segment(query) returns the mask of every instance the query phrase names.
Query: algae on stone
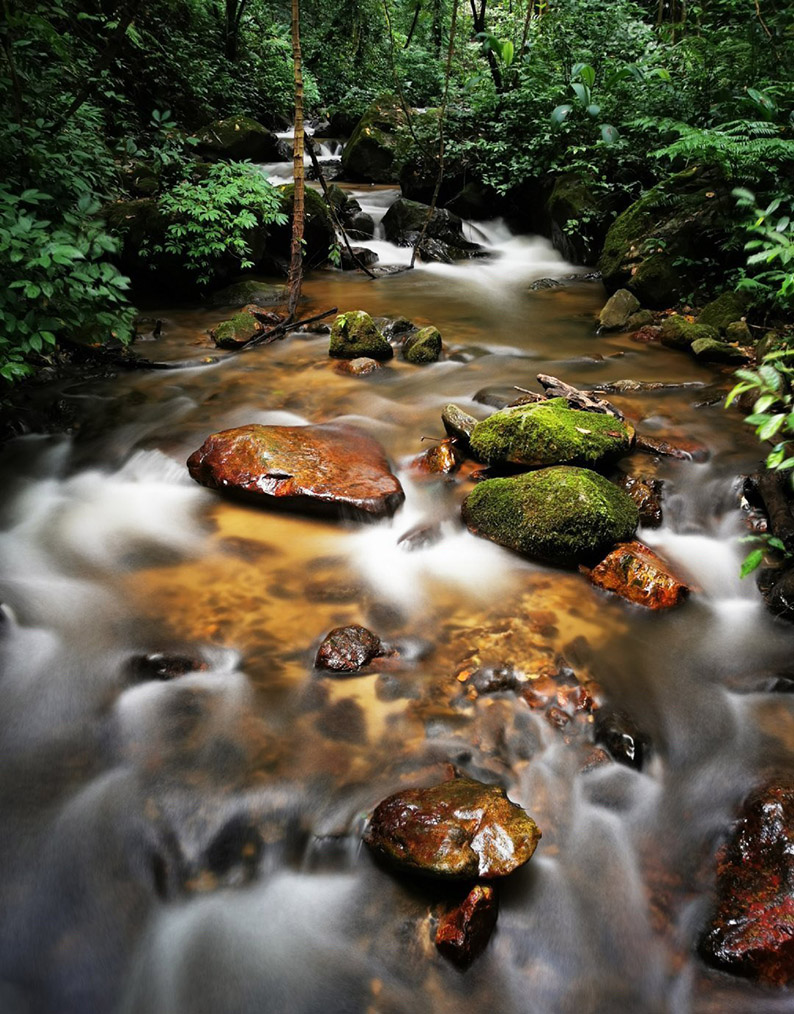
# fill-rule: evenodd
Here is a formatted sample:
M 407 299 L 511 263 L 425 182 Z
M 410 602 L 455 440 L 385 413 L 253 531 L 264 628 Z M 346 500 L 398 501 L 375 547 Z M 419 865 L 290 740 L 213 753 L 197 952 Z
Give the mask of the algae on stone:
M 437 361 L 441 353 L 442 347 L 442 341 L 440 333 L 434 326 L 429 326 L 419 330 L 405 339 L 402 350 L 404 359 L 416 365 L 421 365 Z
M 554 398 L 546 401 L 504 409 L 477 423 L 471 435 L 471 447 L 477 458 L 487 464 L 511 464 L 535 467 L 559 464 L 573 464 L 595 466 L 618 459 L 631 451 L 634 439 L 634 430 L 630 424 L 608 415 L 571 409 L 564 398 Z
M 475 533 L 532 558 L 556 564 L 569 565 L 602 557 L 615 543 L 631 539 L 635 535 L 639 520 L 638 508 L 630 496 L 602 476 L 588 469 L 566 466 L 556 466 L 514 477 L 490 479 L 478 484 L 463 503 L 462 514 L 464 522 Z
M 704 337 L 692 342 L 691 351 L 697 358 L 707 362 L 724 363 L 738 363 L 746 361 L 748 357 L 741 350 L 730 345 L 725 342 L 712 338 Z
M 663 322 L 661 330 L 661 342 L 668 347 L 683 349 L 689 349 L 695 341 L 703 339 L 718 340 L 718 332 L 710 326 L 688 321 L 682 316 L 674 313 Z
M 720 332 L 724 333 L 729 325 L 742 319 L 747 311 L 748 299 L 746 294 L 738 292 L 726 291 L 704 307 L 697 319 L 697 323 L 711 327 Z
M 331 329 L 329 355 L 334 358 L 351 359 L 363 357 L 375 359 L 380 361 L 392 358 L 393 350 L 390 344 L 382 335 L 369 314 L 360 310 L 347 312 L 338 316 Z

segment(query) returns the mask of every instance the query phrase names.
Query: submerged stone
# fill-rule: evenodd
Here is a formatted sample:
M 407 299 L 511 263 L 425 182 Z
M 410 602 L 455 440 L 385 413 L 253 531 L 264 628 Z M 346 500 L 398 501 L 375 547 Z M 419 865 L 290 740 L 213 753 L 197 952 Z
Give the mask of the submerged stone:
M 344 360 L 337 364 L 336 371 L 356 376 L 366 376 L 381 368 L 381 364 L 371 358 L 363 357 L 359 357 L 351 360 Z
M 715 911 L 700 944 L 700 952 L 710 962 L 729 972 L 772 985 L 787 986 L 794 984 L 794 784 L 787 780 L 770 782 L 754 792 L 744 804 L 729 842 L 718 855 Z
M 328 354 L 333 358 L 354 359 L 365 357 L 381 361 L 393 358 L 393 349 L 378 329 L 371 316 L 366 312 L 359 310 L 338 315 L 332 327 Z
M 487 464 L 511 464 L 532 467 L 551 465 L 580 465 L 592 467 L 616 460 L 630 452 L 634 441 L 634 429 L 629 423 L 605 414 L 571 409 L 564 398 L 553 398 L 546 401 L 517 406 L 504 409 L 477 423 L 471 435 L 471 447 L 477 458 Z
M 381 640 L 365 627 L 358 625 L 334 628 L 325 638 L 318 649 L 315 664 L 317 668 L 341 674 L 353 674 L 384 652 Z
M 468 449 L 471 435 L 478 421 L 475 417 L 468 414 L 454 404 L 447 404 L 442 411 L 442 422 L 447 433 L 451 437 L 456 438 L 463 449 Z
M 507 875 L 527 862 L 535 850 L 542 833 L 530 816 L 519 806 L 508 799 L 503 789 L 460 777 L 426 789 L 407 789 L 390 796 L 376 807 L 363 838 L 375 852 L 404 871 L 454 879 L 491 879 Z
M 469 893 L 462 903 L 447 911 L 440 917 L 435 938 L 436 946 L 441 953 L 460 967 L 467 967 L 485 950 L 497 921 L 498 909 L 495 891 L 493 885 L 476 885 Z
M 595 741 L 605 747 L 613 759 L 621 764 L 641 770 L 650 752 L 650 741 L 639 729 L 634 721 L 623 712 L 609 708 L 602 708 L 597 713 L 594 726 Z
M 616 543 L 633 538 L 638 524 L 638 509 L 630 496 L 602 476 L 587 469 L 559 466 L 508 478 L 488 479 L 478 484 L 464 502 L 462 512 L 464 523 L 475 533 L 535 559 L 566 565 L 597 558 Z
M 661 500 L 663 483 L 659 479 L 625 475 L 616 480 L 616 484 L 631 496 L 638 508 L 639 512 L 640 524 L 649 527 L 657 527 L 662 524 L 663 517 L 662 504 Z
M 614 592 L 627 600 L 654 610 L 671 608 L 680 604 L 689 593 L 689 588 L 674 575 L 664 560 L 646 546 L 636 540 L 616 546 L 589 574 L 591 582 L 598 587 Z
M 379 517 L 392 515 L 405 499 L 402 487 L 390 470 L 382 448 L 373 438 L 353 428 L 329 425 L 307 426 L 266 426 L 253 424 L 211 434 L 187 462 L 191 477 L 204 486 L 247 498 L 264 506 L 340 516 Z

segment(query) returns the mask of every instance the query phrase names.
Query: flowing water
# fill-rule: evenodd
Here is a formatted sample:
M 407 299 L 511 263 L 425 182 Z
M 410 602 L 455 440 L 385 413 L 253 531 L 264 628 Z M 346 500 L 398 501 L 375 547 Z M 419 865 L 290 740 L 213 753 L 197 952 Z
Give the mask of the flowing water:
M 397 359 L 367 378 L 342 375 L 327 356 L 327 335 L 304 334 L 207 365 L 218 310 L 157 308 L 165 335 L 142 350 L 153 359 L 192 362 L 178 369 L 59 384 L 52 392 L 76 418 L 71 436 L 27 436 L 5 446 L 0 701 L 0 1011 L 10 1014 L 340 1014 L 345 1013 L 668 1014 L 791 1011 L 790 999 L 706 969 L 696 955 L 697 938 L 708 915 L 714 852 L 741 798 L 761 772 L 791 762 L 794 720 L 790 697 L 759 693 L 759 676 L 790 666 L 791 632 L 764 613 L 752 582 L 738 580 L 742 530 L 734 477 L 757 466 L 758 449 L 748 428 L 716 399 L 731 378 L 671 350 L 594 333 L 592 319 L 604 296 L 599 283 L 578 277 L 559 288 L 529 292 L 533 279 L 576 274 L 542 239 L 512 236 L 496 221 L 475 228 L 495 257 L 454 266 L 430 265 L 376 280 L 334 271 L 316 272 L 305 283 L 306 313 L 336 306 L 438 325 L 448 350 L 444 361 L 419 369 Z M 539 371 L 581 386 L 625 378 L 704 384 L 612 399 L 646 431 L 707 446 L 706 462 L 632 458 L 631 468 L 665 480 L 665 525 L 641 536 L 685 570 L 700 590 L 679 610 L 652 615 L 592 588 L 582 576 L 530 563 L 464 531 L 458 517 L 468 479 L 417 482 L 406 465 L 442 433 L 440 411 L 451 400 L 482 418 L 488 410 L 472 396 L 482 388 L 532 387 Z M 533 861 L 500 886 L 500 920 L 486 953 L 463 975 L 432 946 L 431 912 L 444 896 L 434 885 L 406 882 L 375 865 L 359 837 L 368 810 L 397 788 L 438 781 L 449 766 L 499 784 L 535 817 L 544 835 Z M 394 518 L 371 526 L 312 520 L 229 503 L 190 481 L 183 462 L 211 431 L 250 422 L 299 424 L 337 419 L 354 424 L 381 440 L 406 489 L 407 502 Z M 643 773 L 612 763 L 585 771 L 587 728 L 557 729 L 513 693 L 469 697 L 461 681 L 476 666 L 511 666 L 532 677 L 548 671 L 560 658 L 633 717 L 654 743 Z M 357 679 L 333 680 L 313 674 L 313 652 L 330 627 L 362 622 L 400 649 L 400 657 Z M 130 656 L 163 650 L 202 656 L 205 668 L 169 682 L 130 680 Z M 440 524 L 442 540 L 411 552 L 398 545 L 400 535 L 426 521 Z M 355 192 L 365 210 L 382 213 L 395 192 L 374 188 Z M 385 263 L 406 258 L 379 238 L 375 245 Z

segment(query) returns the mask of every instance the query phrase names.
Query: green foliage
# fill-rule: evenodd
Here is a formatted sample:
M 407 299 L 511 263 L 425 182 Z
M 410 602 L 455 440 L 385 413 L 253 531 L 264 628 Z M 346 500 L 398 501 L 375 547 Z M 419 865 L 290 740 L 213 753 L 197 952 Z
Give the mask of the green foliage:
M 52 219 L 46 216 L 46 209 L 54 204 L 52 196 L 32 188 L 15 195 L 5 184 L 0 189 L 0 375 L 9 382 L 33 373 L 35 363 L 54 350 L 59 335 L 74 337 L 88 330 L 90 338 L 116 338 L 124 342 L 131 340 L 133 312 L 125 300 L 128 282 L 106 258 L 116 252 L 116 243 L 105 231 L 96 215 L 99 206 L 88 194 L 82 196 L 74 209 Z
M 163 244 L 152 244 L 144 251 L 150 254 L 166 253 L 178 256 L 200 284 L 207 284 L 212 278 L 220 261 L 230 256 L 239 261 L 239 269 L 251 268 L 251 239 L 254 229 L 271 224 L 286 224 L 287 218 L 279 191 L 270 185 L 257 168 L 244 161 L 212 164 L 200 181 L 183 180 L 159 199 L 159 208 L 170 221 Z
M 745 249 L 750 252 L 747 262 L 747 269 L 739 282 L 739 287 L 750 290 L 757 301 L 763 298 L 770 304 L 785 310 L 794 309 L 794 224 L 792 220 L 792 202 L 781 197 L 775 197 L 763 211 L 758 207 L 755 195 L 746 189 L 738 188 L 734 191 L 738 206 L 750 210 L 751 216 L 745 227 L 753 237 L 745 245 Z

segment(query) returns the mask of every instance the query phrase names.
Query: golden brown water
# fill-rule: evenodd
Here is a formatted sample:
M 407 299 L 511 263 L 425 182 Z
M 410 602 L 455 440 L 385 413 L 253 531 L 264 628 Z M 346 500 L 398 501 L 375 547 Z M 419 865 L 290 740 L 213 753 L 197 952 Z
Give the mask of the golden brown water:
M 327 356 L 327 336 L 295 334 L 271 346 L 201 365 L 214 351 L 206 334 L 219 312 L 153 308 L 165 321 L 165 337 L 140 349 L 154 360 L 196 360 L 195 368 L 125 375 L 61 390 L 81 420 L 74 438 L 25 438 L 6 449 L 2 595 L 15 620 L 6 624 L 0 700 L 0 897 L 6 917 L 0 935 L 0 1011 L 16 1014 L 282 1012 L 527 1012 L 584 1014 L 784 1011 L 786 999 L 704 969 L 693 951 L 707 913 L 714 850 L 747 786 L 771 764 L 791 764 L 794 714 L 787 698 L 733 692 L 762 670 L 789 665 L 791 633 L 762 612 L 753 585 L 738 582 L 741 524 L 731 487 L 735 476 L 756 466 L 759 451 L 747 426 L 711 401 L 731 378 L 670 350 L 594 334 L 592 319 L 604 297 L 599 283 L 581 281 L 545 292 L 527 292 L 531 278 L 567 272 L 544 243 L 518 240 L 494 263 L 414 271 L 376 281 L 323 271 L 306 282 L 306 314 L 332 306 L 438 325 L 448 350 L 444 362 L 419 369 L 397 359 L 368 378 L 343 376 Z M 440 409 L 449 400 L 484 416 L 471 397 L 481 388 L 533 387 L 539 371 L 581 386 L 624 378 L 704 383 L 709 387 L 610 397 L 646 431 L 702 443 L 711 453 L 706 463 L 633 458 L 631 465 L 665 479 L 665 526 L 647 539 L 689 572 L 702 591 L 675 613 L 652 616 L 595 590 L 579 575 L 528 563 L 463 531 L 457 516 L 469 479 L 416 484 L 404 466 L 442 432 Z M 465 975 L 445 963 L 431 944 L 437 887 L 403 882 L 376 866 L 357 844 L 366 813 L 390 791 L 443 778 L 450 764 L 482 780 L 500 782 L 538 821 L 544 836 L 533 861 L 501 887 L 499 924 L 487 952 Z M 188 480 L 183 462 L 211 431 L 249 422 L 324 422 L 342 417 L 380 439 L 407 489 L 407 504 L 392 520 L 369 526 L 305 519 L 226 502 Z M 580 683 L 595 678 L 607 699 L 628 710 L 653 741 L 653 758 L 643 774 L 612 763 L 583 772 L 591 749 L 586 716 L 560 730 L 513 693 L 476 697 L 468 678 L 477 667 L 512 667 L 543 688 L 563 656 Z M 313 674 L 313 652 L 329 628 L 362 622 L 400 650 L 363 677 L 336 681 Z M 209 669 L 168 683 L 128 684 L 123 666 L 131 653 L 168 649 L 204 653 Z M 408 554 L 396 544 L 403 532 L 425 520 L 442 523 L 442 542 Z

